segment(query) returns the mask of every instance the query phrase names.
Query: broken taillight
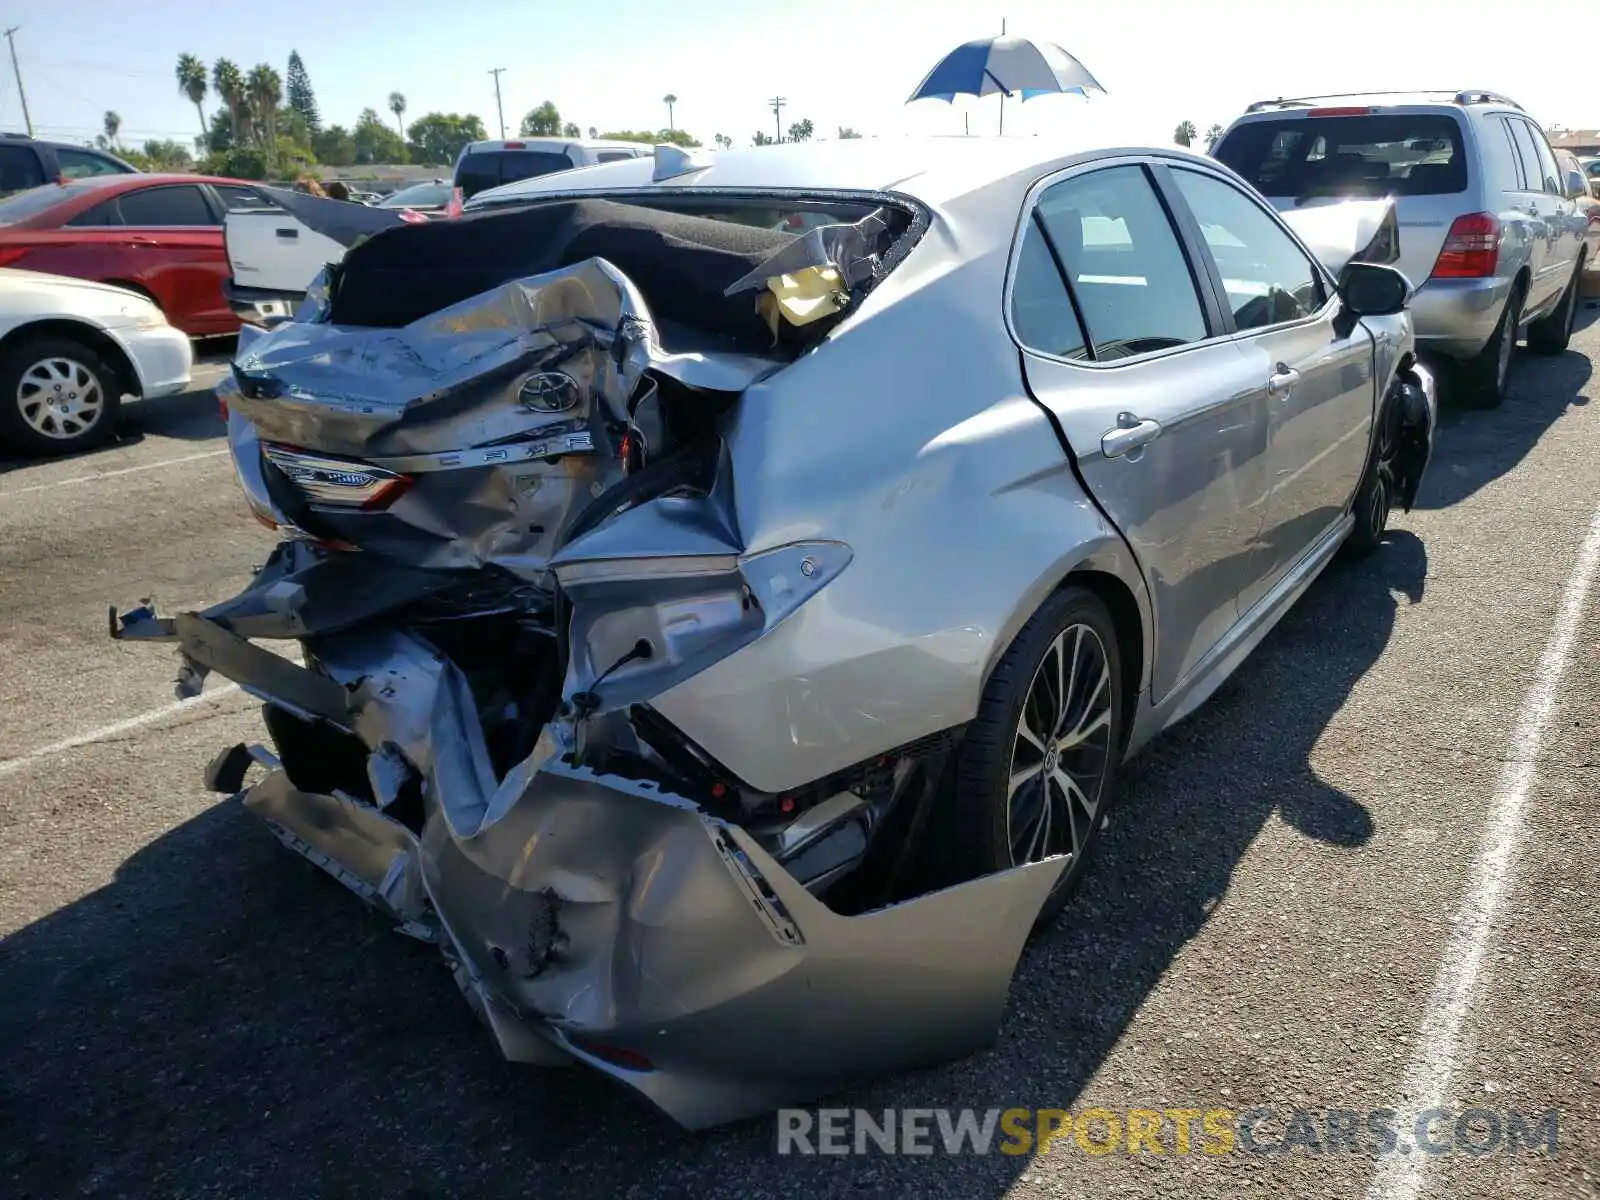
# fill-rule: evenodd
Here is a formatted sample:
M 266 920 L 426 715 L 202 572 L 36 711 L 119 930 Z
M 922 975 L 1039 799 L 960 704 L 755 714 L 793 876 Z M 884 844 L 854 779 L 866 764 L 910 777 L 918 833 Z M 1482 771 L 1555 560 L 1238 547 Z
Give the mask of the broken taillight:
M 1484 212 L 1463 215 L 1455 219 L 1446 237 L 1432 272 L 1432 278 L 1481 278 L 1493 276 L 1497 268 L 1501 226 L 1498 218 L 1493 214 Z
M 317 508 L 371 512 L 387 509 L 413 484 L 413 478 L 371 464 L 319 455 L 281 445 L 263 446 L 265 457 Z

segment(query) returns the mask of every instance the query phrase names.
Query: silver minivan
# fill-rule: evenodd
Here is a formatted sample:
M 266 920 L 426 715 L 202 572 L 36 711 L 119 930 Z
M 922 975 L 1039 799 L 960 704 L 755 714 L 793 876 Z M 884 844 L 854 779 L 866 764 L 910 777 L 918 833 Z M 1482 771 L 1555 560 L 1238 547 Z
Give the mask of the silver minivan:
M 1409 92 L 1307 97 L 1254 103 L 1215 143 L 1211 153 L 1246 179 L 1281 210 L 1362 195 L 1395 197 L 1400 230 L 1398 266 L 1418 289 L 1411 305 L 1419 349 L 1461 362 L 1469 395 L 1484 405 L 1502 402 L 1518 335 L 1525 329 L 1530 351 L 1558 354 L 1566 348 L 1576 308 L 1585 248 L 1586 221 L 1576 199 L 1587 195 L 1586 180 L 1563 177 L 1542 129 L 1517 103 L 1501 95 L 1475 90 L 1456 92 Z

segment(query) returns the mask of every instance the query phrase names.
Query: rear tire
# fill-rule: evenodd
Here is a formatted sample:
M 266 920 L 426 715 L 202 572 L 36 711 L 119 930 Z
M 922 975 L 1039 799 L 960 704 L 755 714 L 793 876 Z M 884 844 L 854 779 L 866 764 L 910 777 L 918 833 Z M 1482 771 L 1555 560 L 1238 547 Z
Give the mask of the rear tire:
M 114 432 L 120 412 L 122 384 L 116 372 L 107 368 L 90 345 L 64 336 L 41 336 L 25 339 L 10 347 L 0 361 L 0 439 L 32 456 L 57 456 L 80 452 L 104 441 Z
M 1568 347 L 1575 322 L 1578 297 L 1585 258 L 1580 254 L 1571 278 L 1556 307 L 1552 312 L 1529 326 L 1527 337 L 1529 350 L 1538 354 L 1554 355 L 1563 353 Z
M 1072 585 L 1051 596 L 1023 628 L 994 671 L 955 761 L 951 812 L 931 831 L 936 855 L 956 881 L 970 879 L 1061 853 L 1070 855 L 1069 863 L 1040 913 L 1041 924 L 1057 915 L 1080 882 L 1110 802 L 1123 746 L 1123 680 L 1115 626 L 1103 602 L 1089 590 Z
M 1492 408 L 1500 406 L 1506 398 L 1511 367 L 1515 359 L 1517 336 L 1522 312 L 1523 290 L 1518 284 L 1508 298 L 1495 332 L 1479 354 L 1465 365 L 1465 379 L 1468 396 L 1477 407 Z
M 1368 556 L 1382 543 L 1393 501 L 1386 468 L 1376 454 L 1358 489 L 1353 506 L 1354 525 L 1345 542 L 1345 549 L 1353 559 Z

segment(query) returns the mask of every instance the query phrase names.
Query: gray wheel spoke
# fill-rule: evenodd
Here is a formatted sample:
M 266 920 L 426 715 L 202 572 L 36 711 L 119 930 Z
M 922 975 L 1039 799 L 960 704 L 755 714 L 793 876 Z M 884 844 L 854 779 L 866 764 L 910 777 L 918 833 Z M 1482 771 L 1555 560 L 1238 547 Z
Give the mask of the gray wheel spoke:
M 105 399 L 98 379 L 83 363 L 60 357 L 38 361 L 23 372 L 16 394 L 18 409 L 29 426 L 44 436 L 60 439 L 76 437 L 93 427 L 102 415 Z
M 1007 795 L 1008 801 L 1013 797 L 1018 789 L 1026 783 L 1040 775 L 1043 769 L 1043 758 L 1038 762 L 1019 770 L 1014 769 L 1010 777 Z

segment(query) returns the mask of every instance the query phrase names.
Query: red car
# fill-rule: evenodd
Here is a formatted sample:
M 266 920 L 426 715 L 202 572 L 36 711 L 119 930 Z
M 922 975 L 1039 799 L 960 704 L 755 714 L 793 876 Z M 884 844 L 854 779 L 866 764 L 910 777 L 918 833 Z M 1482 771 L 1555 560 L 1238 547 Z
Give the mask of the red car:
M 0 267 L 18 268 L 122 285 L 146 294 L 160 306 L 171 324 L 194 337 L 236 333 L 241 323 L 223 296 L 222 283 L 232 276 L 223 239 L 223 213 L 234 207 L 258 207 L 268 202 L 249 182 L 189 175 L 123 174 L 80 178 L 34 188 L 0 199 Z

